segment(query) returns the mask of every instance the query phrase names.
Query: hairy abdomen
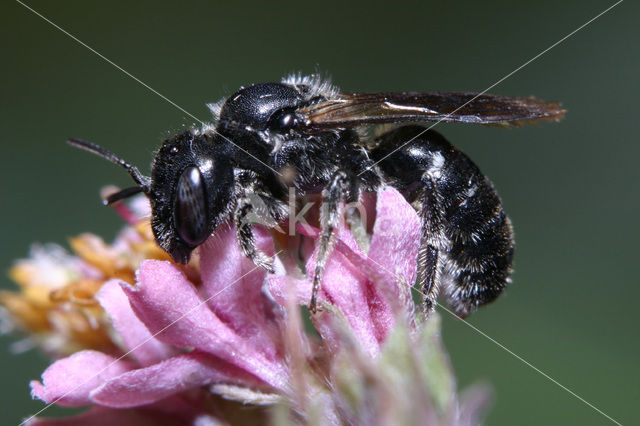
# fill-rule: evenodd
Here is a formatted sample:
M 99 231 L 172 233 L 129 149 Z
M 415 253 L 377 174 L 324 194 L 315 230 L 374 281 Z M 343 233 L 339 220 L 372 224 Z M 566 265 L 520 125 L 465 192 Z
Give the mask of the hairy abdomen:
M 452 308 L 461 316 L 465 316 L 478 306 L 494 300 L 509 282 L 514 246 L 511 223 L 492 184 L 466 155 L 455 148 L 438 133 L 419 126 L 404 126 L 384 134 L 377 140 L 378 144 L 372 151 L 372 159 L 380 161 L 379 167 L 386 180 L 395 187 L 419 210 L 426 207 L 421 204 L 426 187 L 424 179 L 432 179 L 439 205 L 430 207 L 437 209 L 442 223 L 432 229 L 441 229 L 441 235 L 436 237 L 442 241 L 440 250 L 443 258 L 440 284 Z M 412 139 L 407 145 L 402 145 Z

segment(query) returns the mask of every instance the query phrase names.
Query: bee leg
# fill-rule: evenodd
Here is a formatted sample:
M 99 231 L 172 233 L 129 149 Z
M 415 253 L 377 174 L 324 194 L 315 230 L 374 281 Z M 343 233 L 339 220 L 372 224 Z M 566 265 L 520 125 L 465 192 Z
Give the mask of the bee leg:
M 241 198 L 237 204 L 234 215 L 234 222 L 236 229 L 236 234 L 242 251 L 245 256 L 252 260 L 255 265 L 264 269 L 271 273 L 274 273 L 273 259 L 268 256 L 257 248 L 256 245 L 251 222 L 247 219 L 253 210 L 253 205 L 248 198 Z
M 422 224 L 421 235 L 417 259 L 417 272 L 415 285 L 424 297 L 423 309 L 426 317 L 435 309 L 443 262 L 443 254 L 446 249 L 446 239 L 444 235 L 444 212 L 442 206 L 442 198 L 435 184 L 433 177 L 428 172 L 423 175 L 422 179 L 424 186 L 421 196 L 421 204 L 420 217 Z
M 317 297 L 320 287 L 323 272 L 330 253 L 332 248 L 332 240 L 333 232 L 339 221 L 339 203 L 346 198 L 357 199 L 357 188 L 353 180 L 349 179 L 347 173 L 343 171 L 338 171 L 333 175 L 329 184 L 322 192 L 322 204 L 320 210 L 320 216 L 321 232 L 318 251 L 316 259 L 316 265 L 313 276 L 313 282 L 312 293 L 309 308 L 312 313 L 317 312 Z

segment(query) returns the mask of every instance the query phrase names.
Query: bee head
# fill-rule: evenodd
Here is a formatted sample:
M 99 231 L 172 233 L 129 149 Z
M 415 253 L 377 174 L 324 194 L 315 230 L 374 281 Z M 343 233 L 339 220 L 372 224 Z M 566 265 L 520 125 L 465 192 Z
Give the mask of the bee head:
M 107 196 L 104 202 L 106 206 L 141 192 L 146 194 L 150 200 L 152 212 L 151 225 L 157 242 L 177 263 L 187 263 L 192 251 L 206 240 L 216 227 L 224 221 L 229 212 L 233 187 L 233 169 L 229 160 L 217 151 L 209 136 L 205 135 L 198 135 L 191 131 L 185 131 L 165 141 L 153 161 L 151 177 L 144 176 L 135 167 L 103 148 L 90 142 L 74 139 L 67 141 L 73 146 L 91 152 L 125 168 L 137 185 Z
M 195 134 L 191 131 L 186 131 L 165 141 L 156 156 L 153 163 L 149 197 L 151 202 L 152 214 L 152 228 L 157 241 L 162 248 L 169 253 L 176 262 L 187 263 L 192 251 L 209 237 L 215 228 L 225 220 L 229 213 L 233 188 L 233 171 L 230 161 L 218 152 L 208 136 Z

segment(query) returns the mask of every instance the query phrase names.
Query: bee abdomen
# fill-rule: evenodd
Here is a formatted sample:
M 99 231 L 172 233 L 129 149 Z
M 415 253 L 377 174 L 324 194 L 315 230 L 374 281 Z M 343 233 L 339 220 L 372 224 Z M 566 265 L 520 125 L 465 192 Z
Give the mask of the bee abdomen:
M 429 234 L 437 230 L 438 235 L 428 235 L 425 242 L 436 241 L 443 242 L 432 246 L 441 252 L 443 259 L 439 282 L 434 283 L 433 288 L 440 287 L 445 293 L 451 307 L 461 316 L 466 316 L 477 307 L 492 301 L 501 293 L 509 282 L 514 246 L 511 223 L 492 184 L 466 155 L 455 148 L 438 133 L 419 126 L 404 126 L 381 135 L 372 153 L 373 159 L 379 161 L 379 166 L 386 180 L 402 192 L 406 199 L 419 210 L 430 209 L 439 215 L 428 215 L 429 219 L 438 223 L 422 223 Z M 425 198 L 424 191 L 435 191 L 437 196 Z M 424 200 L 430 200 L 437 205 L 425 205 Z
M 447 254 L 447 260 L 445 264 L 444 278 L 445 287 L 449 303 L 459 316 L 465 316 L 479 306 L 491 302 L 499 296 L 509 282 L 509 276 L 512 271 L 511 265 L 513 260 L 514 244 L 511 222 L 502 209 L 497 216 L 488 221 L 486 227 L 478 233 L 475 239 L 451 241 L 450 249 Z
M 445 232 L 449 243 L 443 275 L 443 282 L 446 296 L 450 305 L 459 316 L 466 316 L 478 307 L 494 300 L 500 295 L 508 283 L 513 259 L 514 243 L 511 223 L 492 184 L 462 152 L 458 151 L 450 159 L 454 177 L 452 181 L 457 181 L 457 185 L 452 185 L 458 190 L 451 191 L 446 199 Z

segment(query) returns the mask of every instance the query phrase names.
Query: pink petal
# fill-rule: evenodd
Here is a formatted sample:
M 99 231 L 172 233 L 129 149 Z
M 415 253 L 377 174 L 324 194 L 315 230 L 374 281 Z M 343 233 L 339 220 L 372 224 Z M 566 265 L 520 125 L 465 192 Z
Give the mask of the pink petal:
M 369 306 L 370 290 L 365 273 L 370 269 L 368 261 L 342 219 L 335 231 L 336 237 L 335 247 L 330 256 L 325 269 L 321 287 L 318 297 L 319 305 L 326 303 L 337 307 L 341 310 L 354 332 L 365 349 L 371 356 L 376 356 L 379 352 L 379 339 L 372 320 Z M 307 280 L 297 280 L 287 276 L 274 276 L 268 278 L 268 290 L 280 304 L 284 304 L 291 285 L 295 286 L 296 296 L 300 304 L 308 304 L 311 296 L 312 280 L 317 252 L 317 242 L 320 235 L 320 230 L 307 224 L 296 223 L 296 229 L 298 233 L 316 240 L 316 248 L 306 264 Z M 341 339 L 330 315 L 319 313 L 313 317 L 314 324 L 328 346 L 337 347 Z
M 271 360 L 279 359 L 278 346 L 280 338 L 278 323 L 281 314 L 275 310 L 279 309 L 262 291 L 266 271 L 262 268 L 257 268 L 242 252 L 237 240 L 235 227 L 227 225 L 216 230 L 216 234 L 210 238 L 200 249 L 200 263 L 202 282 L 201 292 L 211 310 L 227 325 L 251 345 L 257 348 Z M 257 245 L 267 256 L 273 256 L 273 240 L 270 234 L 260 226 L 253 228 Z
M 420 221 L 415 211 L 395 189 L 388 186 L 378 193 L 375 215 L 371 213 L 373 198 L 364 199 L 368 220 L 374 215 L 375 220 L 368 257 L 362 253 L 343 222 L 336 231 L 338 237 L 323 279 L 320 300 L 326 300 L 341 309 L 356 335 L 370 354 L 375 355 L 391 330 L 401 309 L 410 312 L 411 302 L 410 288 L 415 278 L 416 258 L 420 235 Z M 315 258 L 313 255 L 307 266 L 309 280 L 305 283 L 296 283 L 301 303 L 308 303 L 309 298 L 303 292 L 309 292 L 311 272 L 315 266 Z M 287 279 L 280 277 L 274 277 L 269 280 L 269 289 L 275 297 L 281 301 Z M 312 238 L 319 238 L 318 228 L 297 226 L 297 232 Z M 320 317 L 316 316 L 316 326 L 327 340 L 332 329 L 330 324 L 320 325 Z
M 310 298 L 312 283 L 308 279 L 300 280 L 287 276 L 277 276 L 275 275 L 268 278 L 267 285 L 268 290 L 272 297 L 282 306 L 286 306 L 287 297 L 290 285 L 293 289 L 294 295 L 296 302 L 303 305 L 308 303 Z
M 260 380 L 235 366 L 202 352 L 194 352 L 177 356 L 149 367 L 131 371 L 114 378 L 105 383 L 91 392 L 91 400 L 101 405 L 117 408 L 126 408 L 149 404 L 186 390 L 214 383 L 235 384 L 254 388 L 264 386 Z
M 395 322 L 402 310 L 408 314 L 411 322 L 413 305 L 411 291 L 416 275 L 416 261 L 421 231 L 421 225 L 417 213 L 398 191 L 391 187 L 386 187 L 378 193 L 376 207 L 376 217 L 369 249 L 366 266 L 361 264 L 362 269 L 368 272 L 371 287 L 369 300 L 372 316 L 379 342 L 383 342 L 393 328 Z
M 133 311 L 126 295 L 120 286 L 118 280 L 110 280 L 103 285 L 95 297 L 111 318 L 114 327 L 122 338 L 127 348 L 144 367 L 161 361 L 177 354 L 176 350 L 154 338 L 147 328 L 137 317 Z
M 296 232 L 307 237 L 313 238 L 314 239 L 318 239 L 320 235 L 321 230 L 320 229 L 315 227 L 308 224 L 303 224 L 299 222 L 297 222 L 295 228 Z
M 411 287 L 415 281 L 416 271 L 416 260 L 421 230 L 421 225 L 417 213 L 398 191 L 391 187 L 385 187 L 377 193 L 375 218 L 368 256 L 364 257 L 358 252 L 346 250 L 344 246 L 336 245 L 336 249 L 342 251 L 348 259 L 366 273 L 368 280 L 368 302 L 377 338 L 380 343 L 384 342 L 399 316 L 406 315 L 411 322 L 413 304 L 411 296 Z M 366 206 L 368 212 L 371 206 Z
M 204 407 L 197 403 L 186 403 L 177 397 L 173 397 L 150 406 L 141 407 L 136 409 L 116 409 L 99 406 L 95 406 L 86 411 L 73 417 L 61 418 L 32 418 L 26 424 L 30 426 L 110 426 L 114 425 L 123 426 L 153 426 L 157 425 L 176 426 L 188 424 L 200 424 L 197 422 L 202 420 L 202 424 L 212 425 L 224 424 L 207 414 Z
M 193 347 L 212 354 L 250 372 L 276 388 L 283 389 L 286 385 L 288 377 L 286 370 L 282 364 L 268 360 L 259 348 L 254 348 L 220 320 L 208 307 L 205 301 L 201 299 L 196 289 L 180 269 L 168 262 L 156 261 L 144 261 L 138 272 L 138 285 L 134 287 L 121 284 L 129 298 L 132 307 L 137 316 L 158 339 L 164 342 L 183 347 Z
M 40 399 L 47 403 L 54 403 L 64 406 L 81 406 L 91 404 L 89 393 L 103 383 L 130 370 L 134 367 L 128 362 L 119 360 L 100 352 L 89 350 L 84 350 L 68 357 L 57 361 L 47 368 L 42 375 L 42 383 L 35 381 L 30 382 L 32 397 Z
M 378 193 L 376 218 L 368 256 L 379 268 L 396 275 L 402 276 L 407 284 L 413 285 L 416 275 L 416 262 L 421 230 L 421 223 L 415 210 L 397 190 L 391 187 L 386 187 Z
M 365 273 L 345 256 L 344 251 L 353 252 L 357 256 L 364 256 L 343 220 L 335 230 L 338 242 L 329 259 L 325 268 L 320 295 L 320 301 L 326 301 L 332 305 L 340 308 L 363 347 L 372 356 L 376 356 L 379 352 L 379 343 L 371 316 L 368 300 L 370 291 Z M 332 342 L 339 341 L 328 315 L 317 315 L 314 319 L 316 327 L 325 340 Z M 317 252 L 317 248 L 306 266 L 309 281 L 311 281 L 314 269 Z M 306 300 L 310 300 L 310 292 Z

